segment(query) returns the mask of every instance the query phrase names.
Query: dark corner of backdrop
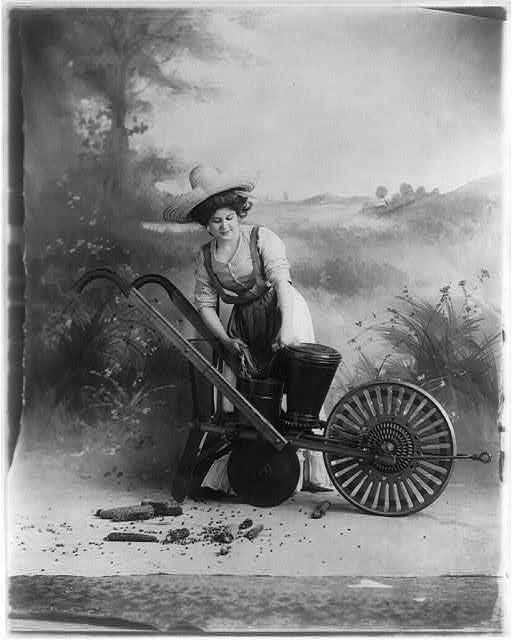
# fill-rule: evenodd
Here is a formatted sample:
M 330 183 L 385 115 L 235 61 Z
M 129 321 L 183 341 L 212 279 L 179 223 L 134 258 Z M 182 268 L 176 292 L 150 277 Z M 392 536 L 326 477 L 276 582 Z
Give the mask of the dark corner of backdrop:
M 7 112 L 8 123 L 7 130 L 7 204 L 8 216 L 4 223 L 8 225 L 6 236 L 7 240 L 7 286 L 8 306 L 7 329 L 7 369 L 8 373 L 7 386 L 7 441 L 8 463 L 10 467 L 19 434 L 23 399 L 23 354 L 25 307 L 24 241 L 23 152 L 23 110 L 22 87 L 22 69 L 20 28 L 22 19 L 22 10 L 12 8 L 7 14 L 7 26 L 6 30 L 8 63 L 7 68 L 8 75 L 7 80 L 8 103 Z

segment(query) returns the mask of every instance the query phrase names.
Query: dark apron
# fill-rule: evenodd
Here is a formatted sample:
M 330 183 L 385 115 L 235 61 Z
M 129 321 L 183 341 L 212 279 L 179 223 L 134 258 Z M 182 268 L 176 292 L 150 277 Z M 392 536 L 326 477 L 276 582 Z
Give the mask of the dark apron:
M 257 248 L 259 227 L 255 225 L 251 231 L 250 244 L 253 271 L 249 285 L 252 290 L 239 293 L 228 293 L 213 270 L 211 255 L 211 244 L 203 245 L 204 264 L 212 283 L 221 299 L 226 303 L 234 306 L 228 323 L 227 332 L 230 337 L 240 339 L 247 344 L 254 366 L 250 370 L 252 377 L 267 377 L 269 365 L 273 355 L 272 346 L 275 341 L 281 326 L 281 315 L 275 290 L 270 283 L 265 281 L 263 276 L 264 272 L 261 256 Z

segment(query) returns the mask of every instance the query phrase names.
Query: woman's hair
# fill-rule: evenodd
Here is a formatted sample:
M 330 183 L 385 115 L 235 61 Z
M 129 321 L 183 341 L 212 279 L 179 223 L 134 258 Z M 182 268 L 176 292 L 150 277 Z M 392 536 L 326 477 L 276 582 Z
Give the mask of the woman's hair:
M 241 195 L 239 191 L 230 190 L 212 196 L 193 210 L 192 217 L 195 221 L 206 227 L 211 217 L 220 209 L 225 208 L 233 210 L 239 218 L 245 218 L 252 205 L 247 196 Z

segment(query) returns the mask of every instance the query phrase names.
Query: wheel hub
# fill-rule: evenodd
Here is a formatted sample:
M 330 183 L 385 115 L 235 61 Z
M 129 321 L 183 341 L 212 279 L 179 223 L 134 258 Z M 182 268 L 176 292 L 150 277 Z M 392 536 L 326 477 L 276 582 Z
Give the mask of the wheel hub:
M 384 453 L 392 453 L 395 451 L 396 447 L 395 443 L 391 441 L 387 440 L 381 443 L 381 451 Z
M 394 421 L 387 420 L 377 424 L 370 432 L 367 437 L 367 444 L 369 449 L 382 454 L 394 456 L 394 461 L 391 465 L 381 459 L 377 459 L 373 464 L 374 467 L 383 472 L 388 473 L 397 473 L 407 468 L 414 451 L 414 444 L 413 439 L 409 431 L 402 425 Z

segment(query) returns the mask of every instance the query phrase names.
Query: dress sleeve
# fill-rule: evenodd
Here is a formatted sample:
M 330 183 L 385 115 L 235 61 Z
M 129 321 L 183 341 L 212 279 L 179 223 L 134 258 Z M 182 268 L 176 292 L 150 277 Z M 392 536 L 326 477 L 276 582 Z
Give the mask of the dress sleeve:
M 207 307 L 216 309 L 217 299 L 217 293 L 212 283 L 209 275 L 204 264 L 204 258 L 202 248 L 196 256 L 195 279 L 194 299 L 197 310 Z
M 262 257 L 265 274 L 266 279 L 273 283 L 284 280 L 291 282 L 290 273 L 290 266 L 286 256 L 286 251 L 285 246 L 281 239 L 273 232 L 264 226 L 259 229 L 258 247 Z

